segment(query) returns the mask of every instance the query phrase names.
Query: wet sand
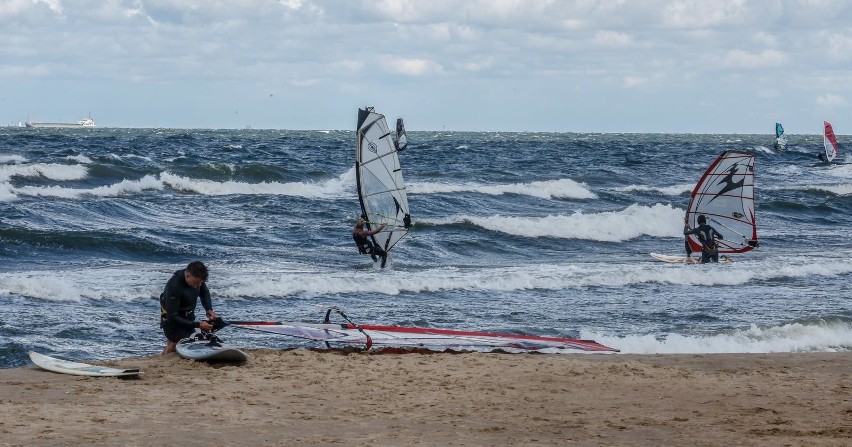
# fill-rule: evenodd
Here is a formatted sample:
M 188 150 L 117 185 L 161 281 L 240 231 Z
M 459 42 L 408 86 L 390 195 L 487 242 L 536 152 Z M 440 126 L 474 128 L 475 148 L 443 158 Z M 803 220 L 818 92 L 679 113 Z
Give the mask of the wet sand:
M 531 445 L 626 446 L 852 446 L 852 353 L 663 355 L 561 355 L 488 353 L 363 353 L 299 350 L 247 350 L 251 358 L 244 366 L 214 365 L 181 359 L 174 354 L 99 363 L 114 366 L 143 368 L 138 379 L 92 378 L 52 373 L 33 366 L 0 370 L 0 445 L 229 446 L 527 446 Z

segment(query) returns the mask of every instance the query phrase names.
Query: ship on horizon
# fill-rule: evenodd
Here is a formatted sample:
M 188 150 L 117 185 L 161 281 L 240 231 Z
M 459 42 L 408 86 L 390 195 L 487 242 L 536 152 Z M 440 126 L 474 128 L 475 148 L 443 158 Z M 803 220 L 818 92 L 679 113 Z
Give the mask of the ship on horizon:
M 33 128 L 92 128 L 97 127 L 89 114 L 86 119 L 78 121 L 75 123 L 51 122 L 32 122 L 29 115 L 24 127 Z

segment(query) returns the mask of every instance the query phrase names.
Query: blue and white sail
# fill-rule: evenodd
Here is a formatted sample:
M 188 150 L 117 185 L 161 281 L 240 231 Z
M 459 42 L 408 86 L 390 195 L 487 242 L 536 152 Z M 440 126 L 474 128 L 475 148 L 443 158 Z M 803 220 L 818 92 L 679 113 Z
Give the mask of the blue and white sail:
M 776 123 L 776 127 L 775 136 L 776 137 L 774 146 L 776 150 L 781 151 L 785 150 L 787 145 L 787 140 L 783 127 L 780 123 Z
M 375 112 L 372 106 L 359 110 L 356 137 L 356 174 L 358 193 L 363 216 L 366 220 L 368 229 L 378 228 L 381 224 L 386 224 L 386 229 L 372 236 L 374 243 L 388 253 L 408 232 L 411 224 L 407 193 L 398 154 L 408 143 L 400 120 L 397 127 L 402 130 L 401 137 L 398 133 L 395 141 L 389 129 L 384 115 Z

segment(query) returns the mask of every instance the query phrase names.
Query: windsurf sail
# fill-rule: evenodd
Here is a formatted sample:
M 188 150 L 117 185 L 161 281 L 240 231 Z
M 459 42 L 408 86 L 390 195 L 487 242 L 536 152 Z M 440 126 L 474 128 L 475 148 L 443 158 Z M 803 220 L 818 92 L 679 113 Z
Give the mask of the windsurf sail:
M 387 252 L 407 234 L 412 224 L 409 209 L 409 205 L 397 148 L 390 132 L 384 115 L 375 112 L 372 106 L 359 110 L 356 137 L 356 176 L 358 193 L 362 211 L 368 229 L 376 228 L 382 224 L 386 224 L 386 229 L 372 236 L 373 243 Z M 400 121 L 397 128 L 402 130 L 403 144 L 408 144 Z
M 835 134 L 833 130 L 832 125 L 828 122 L 824 120 L 824 146 L 825 156 L 827 161 L 831 161 L 837 156 L 838 150 L 838 145 Z
M 359 325 L 354 323 L 341 312 L 347 323 L 331 323 L 327 314 L 324 323 L 296 323 L 265 321 L 235 321 L 230 324 L 241 328 L 271 333 L 332 344 L 350 345 L 364 345 L 368 350 L 371 346 L 400 347 L 450 348 L 455 347 L 506 348 L 525 350 L 539 350 L 549 348 L 575 350 L 583 352 L 618 352 L 618 350 L 590 340 L 545 336 L 484 332 L 449 329 L 376 325 Z
M 697 227 L 697 216 L 705 215 L 708 223 L 722 235 L 723 239 L 718 241 L 720 253 L 744 253 L 758 246 L 754 202 L 755 177 L 754 166 L 755 157 L 749 154 L 726 151 L 714 160 L 693 189 L 686 214 L 686 224 L 691 228 Z M 700 253 L 702 246 L 696 235 L 688 235 L 687 242 L 692 251 Z
M 784 129 L 781 123 L 776 123 L 776 127 L 775 136 L 776 134 L 775 146 L 774 144 L 775 149 L 780 151 L 786 149 L 787 142 L 787 138 L 784 134 Z
M 402 118 L 398 118 L 396 124 L 396 134 L 395 143 L 396 149 L 400 152 L 407 148 L 408 143 L 403 120 Z

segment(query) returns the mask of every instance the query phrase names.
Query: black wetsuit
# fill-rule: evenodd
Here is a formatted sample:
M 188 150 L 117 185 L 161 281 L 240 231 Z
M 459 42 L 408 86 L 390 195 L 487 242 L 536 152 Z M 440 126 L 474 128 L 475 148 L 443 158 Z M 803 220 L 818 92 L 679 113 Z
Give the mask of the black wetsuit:
M 190 336 L 200 325 L 200 321 L 195 321 L 195 310 L 199 297 L 205 310 L 208 311 L 212 309 L 212 303 L 206 283 L 202 283 L 200 287 L 195 288 L 188 285 L 184 276 L 185 269 L 175 271 L 173 276 L 169 279 L 160 298 L 161 306 L 161 327 L 166 337 L 174 343 Z
M 701 243 L 702 245 L 702 254 L 701 263 L 715 262 L 719 261 L 718 245 L 716 242 L 716 238 L 721 239 L 724 237 L 711 226 L 705 223 L 691 230 L 685 227 L 684 230 L 683 235 L 696 235 Z
M 368 236 L 364 236 L 360 234 L 355 230 L 353 230 L 352 236 L 358 247 L 359 253 L 364 254 L 370 254 L 373 260 L 376 261 L 378 256 L 382 256 L 386 253 L 382 249 L 374 245 Z

